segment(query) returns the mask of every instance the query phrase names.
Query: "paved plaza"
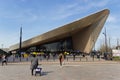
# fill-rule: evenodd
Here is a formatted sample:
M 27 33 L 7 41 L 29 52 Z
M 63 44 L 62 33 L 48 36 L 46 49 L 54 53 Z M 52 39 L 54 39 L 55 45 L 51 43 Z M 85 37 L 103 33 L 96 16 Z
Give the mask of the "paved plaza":
M 30 62 L 26 62 L 12 63 L 8 63 L 8 65 L 1 66 L 1 63 L 0 66 L 0 80 L 120 80 L 120 64 L 119 62 L 105 61 L 88 62 L 65 62 L 63 66 L 59 66 L 59 62 L 58 61 L 56 62 L 41 62 L 41 67 L 43 68 L 42 70 L 42 74 L 40 77 L 39 75 L 35 76 L 31 76 L 30 71 Z

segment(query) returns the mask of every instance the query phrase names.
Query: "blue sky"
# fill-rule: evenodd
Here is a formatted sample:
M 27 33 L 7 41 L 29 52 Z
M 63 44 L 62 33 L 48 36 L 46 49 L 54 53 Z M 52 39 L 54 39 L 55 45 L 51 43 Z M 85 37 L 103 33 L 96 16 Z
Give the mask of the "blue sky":
M 120 33 L 120 29 L 119 25 L 120 21 L 120 4 L 119 6 L 120 0 L 0 0 L 0 48 L 3 47 L 8 47 L 19 42 L 19 31 L 22 23 L 23 33 L 23 41 L 31 38 L 38 35 L 42 34 L 46 32 L 74 21 L 82 18 L 89 15 L 104 9 L 108 9 L 110 10 L 110 14 L 104 26 L 107 30 L 107 36 L 110 37 L 111 45 L 113 46 L 117 44 L 116 42 L 119 37 Z M 104 27 L 97 41 L 96 45 L 97 49 L 104 41 L 104 35 L 102 34 L 104 31 Z

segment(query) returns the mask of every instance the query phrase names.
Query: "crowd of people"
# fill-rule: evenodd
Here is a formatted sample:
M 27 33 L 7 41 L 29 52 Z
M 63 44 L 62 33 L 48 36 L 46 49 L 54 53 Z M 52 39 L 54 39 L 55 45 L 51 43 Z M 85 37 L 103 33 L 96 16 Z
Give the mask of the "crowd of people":
M 40 58 L 41 56 L 47 60 L 49 60 L 49 59 L 51 56 L 52 55 L 52 57 L 54 60 L 56 56 L 59 61 L 60 66 L 62 66 L 65 59 L 66 59 L 66 55 L 70 55 L 71 57 L 71 54 L 67 52 L 61 52 L 57 54 L 53 53 L 53 54 L 37 54 L 39 55 L 35 54 L 30 54 L 31 56 L 31 64 L 30 65 L 31 75 L 34 75 L 35 70 L 38 68 L 39 64 L 39 59 L 42 60 Z M 5 65 L 7 65 L 7 62 L 8 60 L 6 55 L 1 55 L 0 58 L 0 60 L 2 64 L 2 66 Z M 81 53 L 83 54 L 79 53 L 79 54 L 74 52 L 73 54 L 72 52 L 73 60 L 75 60 L 76 56 L 77 55 L 81 55 L 81 57 L 85 57 L 87 55 L 85 54 Z M 94 56 L 97 55 L 97 59 L 98 57 L 99 59 L 101 54 L 99 53 L 95 54 L 95 52 L 90 55 L 93 57 L 94 60 Z M 24 56 L 23 55 L 23 57 L 24 57 Z M 41 67 L 41 69 L 42 69 L 42 68 Z

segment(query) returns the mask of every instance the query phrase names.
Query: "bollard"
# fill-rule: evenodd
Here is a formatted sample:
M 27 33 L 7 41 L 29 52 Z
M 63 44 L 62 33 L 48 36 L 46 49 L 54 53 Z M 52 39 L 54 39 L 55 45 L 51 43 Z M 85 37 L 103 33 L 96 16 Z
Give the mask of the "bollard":
M 88 60 L 86 56 L 86 58 L 86 63 Z
M 93 62 L 94 60 L 94 55 L 93 57 Z
M 68 62 L 68 58 L 67 56 L 67 60 Z
M 80 56 L 80 60 L 81 62 L 81 58 Z

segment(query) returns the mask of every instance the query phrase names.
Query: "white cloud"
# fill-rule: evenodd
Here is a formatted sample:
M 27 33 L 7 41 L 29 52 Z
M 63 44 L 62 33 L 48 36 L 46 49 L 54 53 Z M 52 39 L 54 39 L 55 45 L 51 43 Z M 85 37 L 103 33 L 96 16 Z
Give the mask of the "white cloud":
M 57 9 L 58 11 L 53 13 L 55 13 L 55 14 L 53 18 L 53 20 L 59 19 L 63 19 L 75 14 L 76 14 L 77 11 L 76 10 L 77 8 L 76 7 L 80 4 L 76 3 L 72 3 L 74 4 L 63 4 L 57 7 Z
M 94 2 L 96 1 L 92 2 L 91 0 L 90 5 L 88 2 L 90 8 L 91 7 L 102 7 L 106 6 L 109 2 L 109 0 L 100 0 L 102 1 L 98 1 Z
M 0 36 L 1 38 L 0 38 L 0 45 L 3 44 L 3 46 L 4 48 L 7 48 L 12 45 L 11 45 L 19 42 L 19 34 L 16 34 L 16 33 L 10 33 L 10 35 L 6 34 L 5 32 L 2 32 L 2 34 L 0 34 Z M 1 47 L 1 46 L 0 47 Z
M 112 23 L 117 22 L 117 18 L 114 16 L 110 15 L 107 20 L 107 22 Z
M 80 14 L 86 12 L 87 12 L 93 8 L 102 8 L 106 6 L 109 2 L 109 0 L 93 1 L 95 2 L 93 2 L 88 0 L 84 0 L 84 2 L 82 2 L 79 0 L 75 1 L 74 3 L 64 4 L 63 4 L 58 7 L 57 8 L 57 12 L 54 12 L 55 14 L 53 18 L 54 19 L 63 19 L 69 17 L 73 15 Z

